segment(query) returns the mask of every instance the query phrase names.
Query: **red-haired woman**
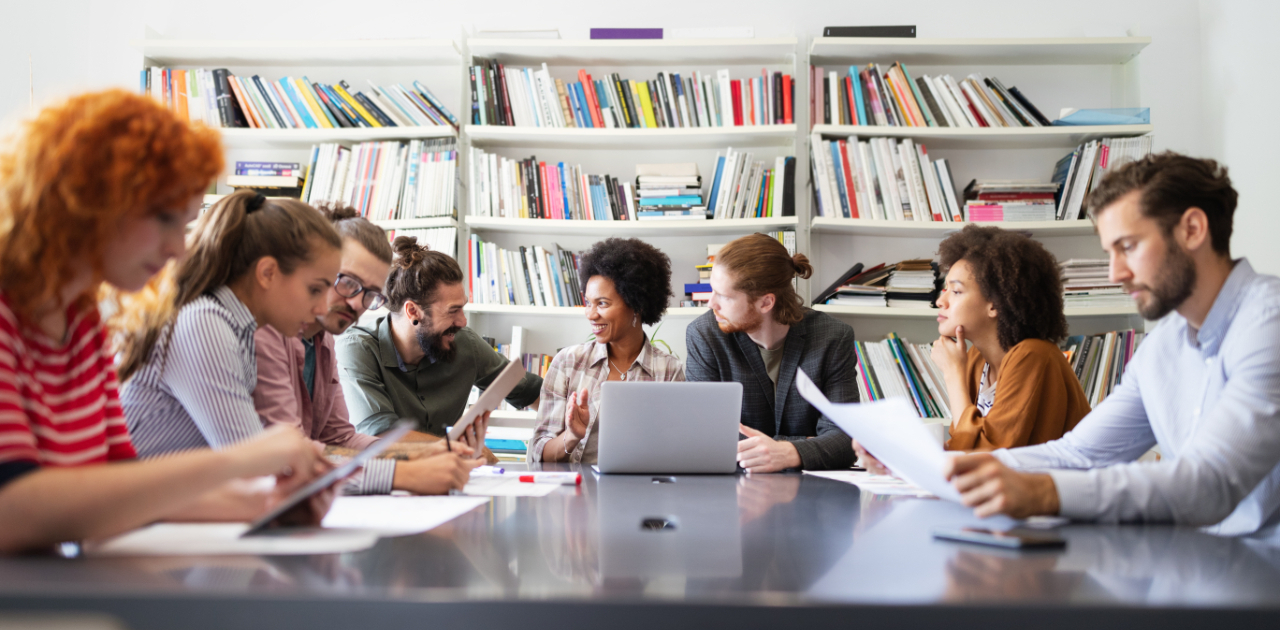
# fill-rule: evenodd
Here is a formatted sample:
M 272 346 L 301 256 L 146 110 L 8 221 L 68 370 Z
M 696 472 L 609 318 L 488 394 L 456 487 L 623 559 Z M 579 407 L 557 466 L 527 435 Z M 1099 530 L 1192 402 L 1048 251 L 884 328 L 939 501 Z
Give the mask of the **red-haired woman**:
M 329 467 L 312 444 L 292 428 L 283 427 L 220 453 L 203 449 L 149 462 L 137 462 L 118 397 L 117 378 L 96 302 L 104 283 L 123 291 L 138 291 L 170 260 L 184 255 L 184 229 L 199 211 L 202 192 L 223 168 L 222 152 L 216 131 L 188 125 L 153 100 L 116 89 L 77 96 L 43 110 L 0 153 L 0 524 L 0 552 L 45 548 L 57 542 L 104 538 L 161 519 L 244 520 L 268 508 L 274 497 L 306 482 Z M 272 494 L 250 490 L 236 480 L 283 472 L 294 472 Z

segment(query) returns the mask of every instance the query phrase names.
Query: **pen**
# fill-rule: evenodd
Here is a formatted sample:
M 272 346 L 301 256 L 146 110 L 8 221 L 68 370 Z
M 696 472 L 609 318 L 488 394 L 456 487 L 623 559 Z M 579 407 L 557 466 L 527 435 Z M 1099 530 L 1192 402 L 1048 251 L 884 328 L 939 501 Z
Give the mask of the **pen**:
M 580 473 L 572 472 L 528 472 L 519 474 L 519 481 L 523 483 L 554 483 L 564 485 L 580 485 L 582 480 Z

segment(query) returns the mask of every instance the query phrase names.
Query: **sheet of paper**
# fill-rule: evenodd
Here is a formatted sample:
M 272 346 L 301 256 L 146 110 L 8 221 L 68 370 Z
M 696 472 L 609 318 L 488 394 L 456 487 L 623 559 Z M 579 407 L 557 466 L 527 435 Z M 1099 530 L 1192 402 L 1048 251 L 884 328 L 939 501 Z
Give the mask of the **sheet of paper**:
M 944 499 L 960 502 L 959 492 L 943 477 L 943 468 L 948 456 L 921 421 L 908 401 L 902 398 L 891 398 L 869 403 L 831 403 L 802 370 L 797 370 L 796 382 L 799 393 L 898 476 Z
M 473 476 L 464 488 L 463 493 L 470 496 L 489 497 L 505 496 L 526 497 L 544 497 L 563 487 L 572 488 L 572 486 L 564 486 L 548 483 L 523 483 L 513 476 L 504 475 L 502 476 Z
M 361 551 L 374 545 L 378 537 L 376 532 L 361 530 L 335 530 L 315 528 L 279 535 L 240 537 L 250 526 L 246 523 L 160 523 L 129 532 L 99 544 L 86 546 L 86 554 L 97 556 L 216 555 L 282 555 L 327 554 Z
M 843 470 L 831 470 L 827 471 L 803 471 L 806 474 L 834 480 L 858 486 L 861 490 L 875 494 L 927 498 L 936 497 L 932 493 L 907 481 L 892 476 L 882 475 L 875 475 L 865 471 Z
M 400 536 L 422 533 L 448 522 L 488 502 L 488 498 L 452 496 L 401 496 L 375 495 L 371 496 L 342 496 L 337 498 L 323 521 L 324 527 L 354 529 L 370 531 L 382 536 Z

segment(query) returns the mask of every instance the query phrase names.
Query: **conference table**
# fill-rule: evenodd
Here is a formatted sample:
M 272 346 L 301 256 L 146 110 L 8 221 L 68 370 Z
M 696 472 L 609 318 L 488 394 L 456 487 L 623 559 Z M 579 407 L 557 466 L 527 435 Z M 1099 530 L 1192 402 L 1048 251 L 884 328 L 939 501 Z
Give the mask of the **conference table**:
M 424 534 L 383 539 L 365 552 L 311 556 L 265 556 L 72 558 L 29 556 L 0 559 L 0 617 L 22 611 L 103 611 L 134 629 L 274 628 L 606 628 L 610 629 L 859 627 L 1034 628 L 1191 627 L 1280 628 L 1280 540 L 1217 537 L 1192 528 L 1161 525 L 1066 524 L 1054 530 L 1068 541 L 1062 550 L 1012 551 L 933 539 L 934 529 L 974 524 L 975 518 L 961 506 L 937 500 L 872 494 L 846 483 L 808 475 L 597 475 L 585 468 L 581 486 L 562 486 L 546 497 L 500 497 Z

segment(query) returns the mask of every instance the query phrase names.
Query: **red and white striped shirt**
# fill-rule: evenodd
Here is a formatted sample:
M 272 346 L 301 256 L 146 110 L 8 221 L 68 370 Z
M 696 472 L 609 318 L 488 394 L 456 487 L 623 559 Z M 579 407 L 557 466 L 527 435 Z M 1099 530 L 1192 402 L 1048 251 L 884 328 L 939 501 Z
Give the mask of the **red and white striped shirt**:
M 99 313 L 95 310 L 83 313 L 69 312 L 68 338 L 65 344 L 58 344 L 30 326 L 21 326 L 5 295 L 0 292 L 0 463 L 28 462 L 43 466 L 80 466 L 136 457 L 119 400 L 116 373 Z

